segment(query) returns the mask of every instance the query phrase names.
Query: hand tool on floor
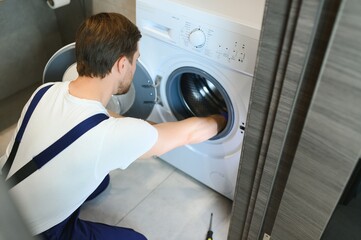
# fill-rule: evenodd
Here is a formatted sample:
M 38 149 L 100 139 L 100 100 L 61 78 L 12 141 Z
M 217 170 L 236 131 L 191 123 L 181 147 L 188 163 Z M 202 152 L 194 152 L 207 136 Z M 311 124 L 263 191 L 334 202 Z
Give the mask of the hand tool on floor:
M 212 223 L 213 213 L 211 213 L 210 223 L 208 233 L 207 231 L 207 235 L 206 240 L 213 240 L 212 234 L 213 235 L 212 227 Z

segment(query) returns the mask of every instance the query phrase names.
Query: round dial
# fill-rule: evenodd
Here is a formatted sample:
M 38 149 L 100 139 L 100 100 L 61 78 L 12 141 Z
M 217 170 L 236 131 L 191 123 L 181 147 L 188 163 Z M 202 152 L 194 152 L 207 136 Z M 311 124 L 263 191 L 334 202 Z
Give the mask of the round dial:
M 199 28 L 195 28 L 189 35 L 189 40 L 192 46 L 198 48 L 200 48 L 204 46 L 206 42 L 206 36 L 204 32 Z

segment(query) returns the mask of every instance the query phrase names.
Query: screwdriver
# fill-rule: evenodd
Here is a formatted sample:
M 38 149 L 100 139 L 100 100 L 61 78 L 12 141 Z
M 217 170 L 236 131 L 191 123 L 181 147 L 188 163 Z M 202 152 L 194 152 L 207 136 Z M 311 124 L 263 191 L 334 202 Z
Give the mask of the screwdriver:
M 212 227 L 212 223 L 213 213 L 211 213 L 210 223 L 208 233 L 207 231 L 207 235 L 206 240 L 213 240 L 212 236 L 213 234 Z

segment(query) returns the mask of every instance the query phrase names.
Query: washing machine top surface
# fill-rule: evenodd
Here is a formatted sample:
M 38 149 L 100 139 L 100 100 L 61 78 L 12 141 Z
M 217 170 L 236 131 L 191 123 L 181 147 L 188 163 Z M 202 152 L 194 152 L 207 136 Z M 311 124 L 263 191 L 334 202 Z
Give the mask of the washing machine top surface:
M 206 0 L 208 1 L 200 0 L 170 0 L 172 1 L 188 5 L 188 6 L 200 9 L 202 11 L 209 12 L 213 14 L 217 14 L 243 24 L 247 24 L 248 25 L 256 28 L 260 28 L 262 24 L 262 18 L 264 9 L 265 1 L 263 0 Z
M 154 6 L 170 3 L 175 3 L 187 7 L 198 10 L 205 13 L 219 16 L 230 21 L 237 22 L 235 23 L 246 25 L 253 28 L 260 29 L 262 25 L 262 21 L 265 4 L 265 0 L 204 0 L 146 0 Z M 172 11 L 175 9 L 169 9 Z M 176 11 L 178 12 L 178 8 Z

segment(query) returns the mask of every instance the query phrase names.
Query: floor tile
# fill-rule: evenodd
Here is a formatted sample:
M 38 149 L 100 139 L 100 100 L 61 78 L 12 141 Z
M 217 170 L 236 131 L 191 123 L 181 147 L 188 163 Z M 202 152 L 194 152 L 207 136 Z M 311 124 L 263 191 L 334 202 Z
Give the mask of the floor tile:
M 110 185 L 103 193 L 93 200 L 83 205 L 80 217 L 87 220 L 104 222 L 105 223 L 114 225 L 122 219 L 140 203 L 145 198 L 174 171 L 174 168 L 155 159 L 146 159 L 144 160 L 138 160 L 133 163 L 125 170 L 115 170 L 110 173 Z
M 213 223 L 214 235 L 219 239 L 227 239 L 228 225 L 231 208 L 231 201 L 208 188 L 184 174 L 176 171 L 165 181 L 160 185 L 143 201 L 117 225 L 122 226 L 129 227 L 141 232 L 147 236 L 149 240 L 174 240 L 185 239 L 189 240 L 196 239 L 205 239 L 206 233 L 209 227 L 210 215 L 213 211 Z

